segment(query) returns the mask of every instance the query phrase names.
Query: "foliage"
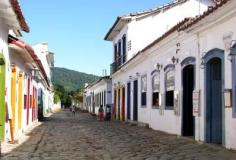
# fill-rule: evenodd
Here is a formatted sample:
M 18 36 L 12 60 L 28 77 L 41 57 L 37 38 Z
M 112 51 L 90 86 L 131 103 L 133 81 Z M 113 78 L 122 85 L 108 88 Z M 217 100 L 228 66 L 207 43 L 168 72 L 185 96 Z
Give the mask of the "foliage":
M 61 85 L 56 85 L 58 84 L 54 85 L 54 95 L 56 95 L 58 96 L 61 101 L 61 104 L 65 106 L 65 107 L 69 107 L 71 104 L 71 99 L 68 91 L 66 91 L 64 87 Z M 54 104 L 55 102 L 55 96 L 54 97 Z
M 88 74 L 75 71 L 63 68 L 60 68 L 56 67 L 52 69 L 52 80 L 54 87 L 54 102 L 57 102 L 58 98 L 61 100 L 61 104 L 65 106 L 66 107 L 70 107 L 73 99 L 77 104 L 78 102 L 82 103 L 83 101 L 83 88 L 85 83 L 91 83 L 95 81 L 100 77 L 97 76 Z
M 53 68 L 52 69 L 52 83 L 55 85 L 59 85 L 63 86 L 65 90 L 70 92 L 71 91 L 81 90 L 84 86 L 85 83 L 91 83 L 99 79 L 99 77 L 91 74 L 88 74 L 71 70 L 64 68 L 55 67 Z
M 54 96 L 54 102 L 56 105 L 59 101 L 60 103 L 60 96 L 59 95 L 55 93 Z

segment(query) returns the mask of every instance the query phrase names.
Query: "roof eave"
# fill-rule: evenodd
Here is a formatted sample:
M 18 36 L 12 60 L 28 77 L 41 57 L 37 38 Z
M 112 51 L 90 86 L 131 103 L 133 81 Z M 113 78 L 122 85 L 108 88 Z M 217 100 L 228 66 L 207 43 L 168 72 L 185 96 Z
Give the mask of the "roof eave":
M 131 17 L 117 17 L 116 21 L 114 23 L 110 29 L 109 30 L 104 39 L 104 40 L 108 41 L 112 41 L 114 37 L 113 35 L 112 37 L 112 33 L 114 32 L 118 32 L 116 29 L 116 28 L 119 24 L 120 23 L 123 21 L 126 21 L 128 23 L 129 20 L 131 20 Z
M 24 31 L 28 33 L 30 32 L 29 26 L 28 26 L 27 22 L 26 22 L 23 14 L 19 3 L 18 0 L 9 0 L 9 2 L 11 5 L 13 10 L 16 15 L 16 17 L 18 21 L 20 27 L 22 31 Z

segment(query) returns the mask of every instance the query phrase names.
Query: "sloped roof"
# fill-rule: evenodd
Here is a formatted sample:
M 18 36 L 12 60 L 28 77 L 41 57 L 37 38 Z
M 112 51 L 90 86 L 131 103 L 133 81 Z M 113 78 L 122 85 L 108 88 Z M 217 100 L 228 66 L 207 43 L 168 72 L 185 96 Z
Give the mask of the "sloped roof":
M 221 0 L 217 2 L 215 6 L 209 7 L 207 11 L 206 11 L 201 15 L 194 18 L 186 18 L 182 21 L 178 23 L 178 24 L 174 26 L 160 37 L 155 40 L 143 49 L 140 51 L 133 57 L 126 62 L 122 67 L 126 65 L 136 58 L 139 55 L 149 49 L 153 46 L 161 41 L 167 37 L 172 33 L 176 31 L 182 31 L 187 29 L 191 27 L 199 22 L 203 19 L 212 14 L 218 9 L 220 8 L 230 1 L 233 1 L 231 0 Z
M 187 2 L 189 0 L 175 0 L 175 1 L 168 3 L 152 9 L 136 12 L 128 14 L 129 15 L 118 16 L 116 20 L 112 26 L 109 30 L 104 39 L 105 40 L 112 40 L 109 38 L 112 33 L 120 22 L 120 21 L 125 20 L 131 20 L 133 16 L 134 17 L 141 17 L 145 16 L 159 13 L 165 11 L 174 7 L 183 3 Z
M 97 84 L 103 80 L 111 80 L 111 77 L 109 76 L 105 76 L 101 77 L 96 81 L 92 83 L 88 84 L 88 86 L 84 88 L 87 88 L 85 89 L 90 88 Z
M 8 38 L 8 43 L 14 44 L 15 45 L 26 50 L 27 52 L 34 61 L 38 67 L 42 74 L 48 86 L 49 88 L 50 86 L 50 84 L 48 79 L 44 68 L 41 61 L 35 53 L 33 48 L 32 47 L 21 40 L 17 38 L 12 36 L 13 35 L 9 35 Z
M 208 10 L 206 11 L 201 15 L 196 17 L 187 23 L 186 23 L 179 28 L 179 30 L 185 30 L 191 27 L 195 24 L 197 23 L 206 17 L 210 15 L 215 12 L 215 11 L 223 6 L 228 2 L 232 0 L 220 0 L 215 3 L 217 5 L 209 7 L 208 6 Z
M 16 15 L 21 28 L 23 31 L 28 32 L 30 31 L 29 28 L 28 24 L 26 22 L 24 17 L 19 3 L 18 0 L 9 0 L 10 3 Z

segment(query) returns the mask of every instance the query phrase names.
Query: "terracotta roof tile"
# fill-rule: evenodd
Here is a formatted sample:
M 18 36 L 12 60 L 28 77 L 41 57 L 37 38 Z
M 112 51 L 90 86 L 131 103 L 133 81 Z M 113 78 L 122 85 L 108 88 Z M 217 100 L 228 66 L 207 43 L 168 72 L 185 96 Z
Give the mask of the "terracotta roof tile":
M 165 33 L 160 37 L 158 38 L 150 44 L 140 51 L 133 57 L 126 62 L 122 67 L 126 65 L 131 61 L 137 57 L 141 53 L 147 50 L 167 37 L 172 33 L 176 31 L 181 31 L 189 28 L 203 19 L 214 12 L 215 11 L 231 0 L 219 0 L 214 7 L 209 7 L 207 11 L 206 11 L 201 15 L 194 18 L 185 18 L 184 20 L 180 22 Z
M 28 32 L 30 31 L 27 23 L 26 22 L 21 9 L 18 0 L 9 0 L 12 6 L 14 11 L 17 16 L 18 21 L 19 21 L 20 26 L 23 31 Z
M 185 24 L 180 27 L 180 30 L 185 30 L 189 28 L 203 19 L 208 16 L 215 12 L 215 11 L 224 5 L 231 0 L 219 0 L 218 3 L 217 1 L 215 6 L 208 7 L 208 10 L 203 13 L 202 15 L 198 16 L 193 19 L 188 23 Z
M 109 36 L 120 20 L 122 20 L 122 18 L 133 17 L 137 16 L 146 15 L 160 13 L 160 12 L 168 10 L 174 7 L 184 3 L 188 1 L 189 0 L 175 0 L 175 1 L 168 3 L 152 9 L 142 11 L 138 12 L 131 13 L 127 15 L 119 16 L 118 16 L 116 20 L 112 26 L 109 30 L 104 39 L 105 40 L 107 40 Z

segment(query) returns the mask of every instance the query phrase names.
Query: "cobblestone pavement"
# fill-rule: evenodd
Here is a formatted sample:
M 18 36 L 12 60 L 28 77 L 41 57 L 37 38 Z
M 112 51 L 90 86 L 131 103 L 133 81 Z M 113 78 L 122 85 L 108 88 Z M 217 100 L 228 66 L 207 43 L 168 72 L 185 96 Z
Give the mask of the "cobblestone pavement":
M 49 120 L 45 122 L 30 133 L 31 138 L 25 143 L 7 155 L 2 158 L 5 160 L 42 160 L 40 159 L 50 160 L 111 160 L 109 159 L 118 160 L 196 160 L 236 160 L 236 152 L 227 150 L 220 146 L 200 144 L 190 139 L 182 138 L 145 128 L 119 122 L 100 122 L 88 114 L 84 113 L 79 113 L 74 118 L 69 111 L 63 111 L 52 116 Z

